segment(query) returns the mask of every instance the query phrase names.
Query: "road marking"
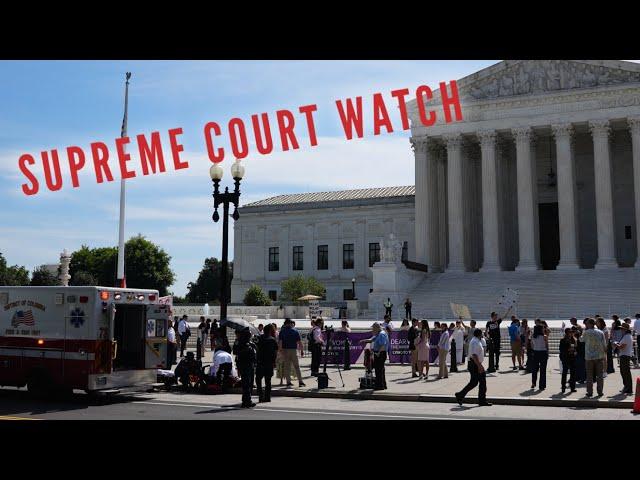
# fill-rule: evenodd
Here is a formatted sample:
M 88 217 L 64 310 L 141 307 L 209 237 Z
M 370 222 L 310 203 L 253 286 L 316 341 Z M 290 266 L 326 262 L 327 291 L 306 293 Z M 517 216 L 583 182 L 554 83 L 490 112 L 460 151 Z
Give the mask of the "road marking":
M 254 410 L 262 411 L 304 414 L 304 413 L 324 415 L 345 416 L 377 417 L 388 418 L 411 419 L 442 419 L 442 416 L 424 416 L 418 415 L 414 416 L 406 415 L 398 415 L 359 413 L 337 412 L 329 412 L 314 410 L 293 410 L 258 407 Z M 166 402 L 148 402 L 136 401 L 135 403 L 140 403 L 152 405 L 171 406 L 177 406 L 201 408 L 207 408 L 230 409 L 239 410 L 239 407 L 202 404 L 170 403 Z M 464 418 L 447 417 L 447 419 L 458 420 L 468 420 Z
M 41 419 L 23 417 L 11 416 L 0 416 L 0 420 L 39 420 Z

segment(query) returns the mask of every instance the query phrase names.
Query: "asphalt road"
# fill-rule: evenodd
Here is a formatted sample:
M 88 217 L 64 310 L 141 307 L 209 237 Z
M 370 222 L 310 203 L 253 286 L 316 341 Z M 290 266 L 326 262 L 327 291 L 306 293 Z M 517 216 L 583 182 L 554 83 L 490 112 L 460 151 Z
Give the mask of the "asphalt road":
M 176 393 L 158 393 L 116 396 L 106 403 L 94 402 L 84 394 L 79 393 L 69 397 L 53 400 L 34 400 L 25 390 L 0 389 L 0 420 L 209 420 L 442 420 L 507 419 L 543 419 L 554 420 L 577 419 L 640 419 L 640 415 L 634 416 L 627 410 L 613 409 L 504 406 L 480 407 L 476 405 L 460 406 L 449 403 L 401 402 L 359 400 L 274 397 L 270 404 L 260 404 L 254 409 L 243 409 L 239 407 L 240 395 L 222 395 L 210 396 Z

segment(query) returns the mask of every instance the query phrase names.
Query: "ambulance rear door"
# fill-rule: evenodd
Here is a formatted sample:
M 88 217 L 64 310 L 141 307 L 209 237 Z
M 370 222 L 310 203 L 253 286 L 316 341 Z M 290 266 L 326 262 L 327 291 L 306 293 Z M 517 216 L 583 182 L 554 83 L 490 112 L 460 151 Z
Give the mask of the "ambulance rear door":
M 145 368 L 167 368 L 167 324 L 170 313 L 168 305 L 149 304 L 147 308 L 145 339 Z

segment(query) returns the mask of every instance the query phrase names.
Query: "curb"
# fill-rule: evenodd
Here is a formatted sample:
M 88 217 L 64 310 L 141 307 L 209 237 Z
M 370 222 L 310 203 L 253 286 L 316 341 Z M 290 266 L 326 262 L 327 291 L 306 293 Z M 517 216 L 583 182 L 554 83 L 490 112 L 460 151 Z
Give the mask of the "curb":
M 385 401 L 399 401 L 445 403 L 457 403 L 456 399 L 449 395 L 380 393 L 369 390 L 335 391 L 319 390 L 315 389 L 299 390 L 272 389 L 271 396 L 311 398 L 328 398 Z M 496 405 L 531 406 L 554 407 L 601 408 L 610 408 L 629 409 L 633 408 L 633 401 L 602 401 L 590 399 L 571 400 L 567 399 L 536 399 L 512 397 L 487 397 L 487 401 Z M 463 404 L 478 404 L 478 397 L 469 397 L 464 400 Z

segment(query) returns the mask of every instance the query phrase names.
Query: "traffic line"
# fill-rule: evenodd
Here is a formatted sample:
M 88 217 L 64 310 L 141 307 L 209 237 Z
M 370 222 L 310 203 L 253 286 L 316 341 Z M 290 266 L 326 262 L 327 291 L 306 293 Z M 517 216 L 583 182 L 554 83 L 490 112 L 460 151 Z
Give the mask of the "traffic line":
M 10 416 L 1 416 L 0 414 L 0 420 L 40 420 L 42 419 L 24 417 Z
M 305 413 L 322 415 L 345 416 L 349 416 L 383 418 L 412 419 L 442 419 L 442 416 L 402 415 L 377 414 L 369 413 L 330 412 L 315 410 L 306 410 L 302 409 L 298 410 L 282 409 L 258 407 L 254 410 L 283 413 L 303 414 Z M 193 407 L 198 408 L 211 408 L 235 410 L 240 410 L 239 407 L 202 404 L 170 403 L 166 402 L 149 402 L 137 401 L 132 403 L 138 403 L 151 405 Z M 446 417 L 447 419 L 458 420 L 468 420 L 465 418 Z

